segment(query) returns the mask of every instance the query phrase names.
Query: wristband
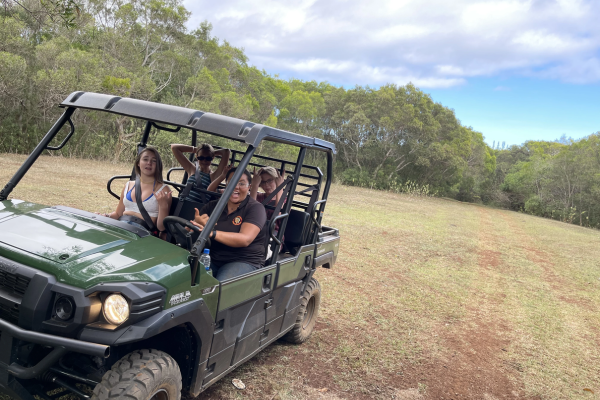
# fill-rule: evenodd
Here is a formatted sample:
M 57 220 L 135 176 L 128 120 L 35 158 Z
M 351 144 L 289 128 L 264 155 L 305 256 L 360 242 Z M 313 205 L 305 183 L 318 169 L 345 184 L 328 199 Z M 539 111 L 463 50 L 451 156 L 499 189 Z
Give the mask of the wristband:
M 215 229 L 214 228 L 209 237 L 212 240 L 214 240 L 216 236 L 217 230 Z

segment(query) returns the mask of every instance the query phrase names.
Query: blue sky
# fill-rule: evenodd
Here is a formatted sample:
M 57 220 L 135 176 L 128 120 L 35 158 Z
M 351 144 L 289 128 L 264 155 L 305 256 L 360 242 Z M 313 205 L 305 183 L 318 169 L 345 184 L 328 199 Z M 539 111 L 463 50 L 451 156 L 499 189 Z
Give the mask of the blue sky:
M 187 27 L 194 29 L 204 20 L 211 22 L 215 36 L 245 50 L 251 64 L 283 78 L 323 81 L 350 88 L 356 85 L 378 87 L 387 83 L 402 85 L 411 82 L 447 107 L 453 108 L 463 124 L 482 132 L 489 144 L 505 141 L 509 144 L 520 144 L 527 140 L 554 140 L 563 135 L 577 139 L 600 130 L 600 0 L 406 0 L 300 0 L 293 2 L 266 0 L 216 2 L 207 0 L 183 0 L 192 15 Z
M 560 138 L 563 134 L 574 139 L 578 139 L 600 130 L 600 84 L 572 84 L 558 81 L 515 77 L 506 79 L 492 78 L 471 78 L 465 84 L 455 87 L 439 89 L 433 88 L 424 90 L 430 93 L 434 100 L 454 109 L 457 116 L 464 125 L 471 126 L 476 130 L 483 133 L 488 143 L 505 141 L 507 145 L 520 144 L 527 140 L 554 140 Z

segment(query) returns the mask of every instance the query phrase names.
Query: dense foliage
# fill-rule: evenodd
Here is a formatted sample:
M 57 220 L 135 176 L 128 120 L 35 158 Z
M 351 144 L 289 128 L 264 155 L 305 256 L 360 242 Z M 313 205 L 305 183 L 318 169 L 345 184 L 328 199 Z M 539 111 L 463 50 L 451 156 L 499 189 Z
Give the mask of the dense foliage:
M 496 184 L 500 186 L 505 197 L 501 203 L 516 210 L 522 210 L 530 214 L 556 219 L 585 226 L 600 228 L 600 155 L 600 132 L 579 140 L 563 140 L 555 142 L 541 142 L 529 141 L 520 146 L 512 146 L 507 150 L 497 151 L 498 166 L 496 172 Z
M 34 10 L 40 1 L 27 0 L 3 17 L 0 27 L 0 152 L 29 152 L 61 112 L 56 105 L 73 91 L 92 91 L 167 103 L 236 117 L 332 141 L 336 144 L 335 177 L 342 183 L 379 189 L 441 195 L 468 201 L 480 201 L 522 210 L 535 214 L 594 225 L 600 221 L 600 210 L 594 211 L 595 175 L 584 168 L 595 168 L 594 160 L 599 159 L 595 136 L 576 143 L 532 143 L 495 151 L 484 143 L 482 134 L 462 125 L 451 109 L 433 101 L 431 97 L 412 85 L 400 86 L 390 84 L 379 88 L 359 87 L 344 89 L 322 82 L 280 79 L 250 65 L 244 51 L 211 35 L 211 25 L 205 22 L 190 33 L 185 26 L 190 14 L 179 0 L 88 0 L 79 5 L 71 24 L 48 19 L 42 23 L 25 10 Z M 70 144 L 62 150 L 62 155 L 117 160 L 131 160 L 142 126 L 129 118 L 77 112 L 74 118 L 78 129 Z M 174 163 L 168 150 L 168 143 L 187 142 L 189 133 L 155 132 L 152 142 L 160 147 L 168 165 Z M 259 151 L 282 157 L 293 157 L 285 147 L 268 142 Z M 558 186 L 562 179 L 568 180 L 566 192 Z M 211 137 L 213 144 L 226 144 Z

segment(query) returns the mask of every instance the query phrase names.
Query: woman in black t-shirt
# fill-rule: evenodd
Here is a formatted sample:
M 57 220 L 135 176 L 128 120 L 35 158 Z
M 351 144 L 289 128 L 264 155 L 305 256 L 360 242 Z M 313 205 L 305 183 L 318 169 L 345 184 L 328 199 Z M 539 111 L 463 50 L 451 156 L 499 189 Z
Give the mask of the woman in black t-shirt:
M 210 256 L 214 276 L 221 281 L 253 271 L 264 266 L 265 255 L 266 221 L 266 212 L 262 205 L 249 196 L 249 184 L 252 176 L 245 169 L 242 175 L 210 235 L 212 242 Z M 192 223 L 202 229 L 206 224 L 217 204 L 217 200 L 208 203 L 199 212 L 196 208 L 196 216 Z M 237 168 L 233 168 L 227 172 L 226 179 L 230 179 Z

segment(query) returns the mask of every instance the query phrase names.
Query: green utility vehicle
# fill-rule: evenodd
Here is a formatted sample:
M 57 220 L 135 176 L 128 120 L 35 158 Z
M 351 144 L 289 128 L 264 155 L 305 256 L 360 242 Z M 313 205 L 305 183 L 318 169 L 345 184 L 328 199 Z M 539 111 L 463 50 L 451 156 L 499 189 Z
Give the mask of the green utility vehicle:
M 0 392 L 16 399 L 52 399 L 68 394 L 94 399 L 123 398 L 169 400 L 185 394 L 195 396 L 274 341 L 284 337 L 298 344 L 308 339 L 315 325 L 320 301 L 320 286 L 313 276 L 318 265 L 330 269 L 336 260 L 339 244 L 338 230 L 320 225 L 332 180 L 333 143 L 225 116 L 151 102 L 86 92 L 73 92 L 60 105 L 65 111 L 0 193 Z M 58 150 L 67 144 L 75 130 L 71 117 L 77 109 L 116 114 L 142 120 L 145 127 L 138 145 L 138 153 L 146 147 L 153 129 L 176 131 L 189 128 L 194 147 L 198 131 L 246 144 L 246 152 L 233 151 L 233 163 L 238 167 L 231 180 L 237 182 L 246 167 L 275 166 L 289 176 L 280 186 L 283 194 L 274 210 L 265 244 L 272 252 L 263 269 L 220 282 L 199 264 L 199 255 L 210 245 L 209 234 L 236 186 L 227 185 L 222 194 L 204 191 L 206 198 L 220 199 L 205 228 L 201 233 L 190 222 L 194 209 L 203 205 L 174 197 L 171 216 L 165 218 L 170 240 L 162 240 L 133 225 L 66 206 L 45 206 L 7 197 L 44 150 Z M 255 149 L 265 140 L 298 147 L 297 160 L 283 160 L 255 155 Z M 303 164 L 308 151 L 315 151 L 327 165 L 326 175 L 317 167 Z M 170 181 L 171 169 L 165 181 L 181 194 L 186 188 L 186 174 L 181 182 Z M 50 146 L 65 123 L 71 128 L 60 144 Z M 107 187 L 110 194 L 112 181 L 133 179 L 133 173 L 110 178 Z

